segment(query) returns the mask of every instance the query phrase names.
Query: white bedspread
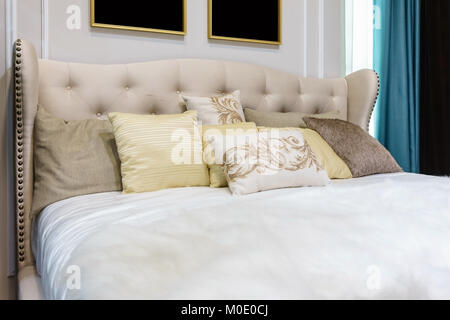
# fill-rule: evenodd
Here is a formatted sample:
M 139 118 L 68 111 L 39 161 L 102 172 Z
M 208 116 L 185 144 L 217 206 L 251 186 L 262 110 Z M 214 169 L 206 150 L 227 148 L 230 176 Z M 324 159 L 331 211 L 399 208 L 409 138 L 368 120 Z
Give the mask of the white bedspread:
M 34 233 L 34 249 L 46 297 L 53 299 L 295 299 L 363 299 L 396 298 L 405 299 L 450 298 L 450 179 L 407 174 L 375 176 L 344 181 L 335 181 L 328 187 L 277 190 L 240 197 L 231 196 L 228 189 L 187 188 L 132 195 L 108 193 L 77 197 L 53 204 L 42 212 Z M 80 288 L 76 289 L 76 276 L 79 269 Z

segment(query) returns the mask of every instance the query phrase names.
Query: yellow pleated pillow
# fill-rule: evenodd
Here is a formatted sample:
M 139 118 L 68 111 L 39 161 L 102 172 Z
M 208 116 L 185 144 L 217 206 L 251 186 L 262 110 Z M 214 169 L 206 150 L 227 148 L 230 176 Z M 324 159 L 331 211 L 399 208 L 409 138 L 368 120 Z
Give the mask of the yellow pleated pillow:
M 203 163 L 201 132 L 198 124 L 196 111 L 189 111 L 182 114 L 168 115 L 139 115 L 113 112 L 108 115 L 112 125 L 121 163 L 122 184 L 124 193 L 130 193 L 149 192 L 169 188 L 193 186 L 205 186 L 209 185 L 208 167 Z
M 228 186 L 223 167 L 223 154 L 225 150 L 214 150 L 211 139 L 221 139 L 222 143 L 214 145 L 224 146 L 229 148 L 233 146 L 233 138 L 238 136 L 247 134 L 249 130 L 256 134 L 256 127 L 255 123 L 238 123 L 236 124 L 213 125 L 203 126 L 203 140 L 204 160 L 208 165 L 209 169 L 210 187 L 215 188 L 220 188 Z M 228 140 L 228 146 L 225 146 L 225 141 Z
M 299 129 L 302 133 L 305 139 L 310 146 L 313 152 L 319 159 L 322 165 L 327 172 L 330 179 L 348 179 L 352 178 L 352 174 L 349 168 L 345 162 L 341 159 L 321 136 L 315 131 L 310 129 Z

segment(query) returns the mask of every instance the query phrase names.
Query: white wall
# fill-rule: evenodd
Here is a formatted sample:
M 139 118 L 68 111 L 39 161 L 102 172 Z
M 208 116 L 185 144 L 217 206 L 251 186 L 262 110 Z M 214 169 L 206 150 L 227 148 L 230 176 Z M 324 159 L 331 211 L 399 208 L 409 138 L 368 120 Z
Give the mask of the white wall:
M 56 60 L 102 63 L 119 63 L 185 57 L 228 59 L 261 64 L 300 75 L 334 77 L 340 76 L 343 70 L 341 60 L 341 31 L 344 27 L 341 20 L 342 0 L 283 0 L 282 37 L 283 43 L 280 47 L 275 46 L 207 40 L 207 0 L 187 0 L 187 10 L 188 32 L 185 37 L 127 31 L 98 29 L 89 27 L 89 0 L 44 0 L 44 31 L 40 36 L 35 34 L 39 27 L 24 31 L 34 37 L 47 39 L 42 45 L 44 53 L 48 51 L 48 57 Z M 70 5 L 78 5 L 81 10 L 81 30 L 70 30 L 65 26 L 69 15 L 65 12 Z
M 115 30 L 91 29 L 89 21 L 89 0 L 0 0 L 0 7 L 0 194 L 0 298 L 14 297 L 14 284 L 5 276 L 11 273 L 14 262 L 14 250 L 6 250 L 14 244 L 13 234 L 14 214 L 12 151 L 12 122 L 8 119 L 12 116 L 13 105 L 7 101 L 9 82 L 7 68 L 12 60 L 11 53 L 12 43 L 15 38 L 27 39 L 35 45 L 38 55 L 45 58 L 67 61 L 97 63 L 119 63 L 185 57 L 224 59 L 256 63 L 293 73 L 300 76 L 323 77 L 338 77 L 344 74 L 344 44 L 343 37 L 344 25 L 342 17 L 343 0 L 283 0 L 282 37 L 283 44 L 278 47 L 267 45 L 250 44 L 235 42 L 211 41 L 207 39 L 207 0 L 188 0 L 188 32 L 185 37 Z M 65 24 L 69 16 L 66 11 L 70 5 L 77 5 L 81 10 L 81 30 L 69 30 Z M 7 263 L 8 251 L 10 259 L 9 269 Z M 8 229 L 11 235 L 7 241 Z
M 5 74 L 6 69 L 5 62 L 6 62 L 5 55 L 6 57 L 5 38 L 6 33 L 5 30 L 5 23 L 0 23 L 0 90 L 0 137 L 2 138 L 0 141 L 0 218 L 0 299 L 4 299 L 8 296 L 7 269 L 7 254 L 6 247 L 7 239 L 6 216 L 6 162 L 5 152 L 6 150 L 5 146 L 6 140 L 2 137 L 5 137 L 4 122 L 5 122 L 6 84 Z M 5 13 L 5 4 L 2 0 L 0 3 L 0 22 L 5 21 L 6 14 Z

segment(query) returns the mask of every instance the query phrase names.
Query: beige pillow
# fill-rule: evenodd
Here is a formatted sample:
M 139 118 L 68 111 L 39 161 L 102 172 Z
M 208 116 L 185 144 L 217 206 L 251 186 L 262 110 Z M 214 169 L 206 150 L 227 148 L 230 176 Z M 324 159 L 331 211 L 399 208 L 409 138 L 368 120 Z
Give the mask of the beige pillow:
M 327 172 L 330 179 L 349 179 L 353 177 L 350 170 L 346 163 L 342 160 L 326 142 L 315 130 L 299 128 L 308 144 L 311 148 L 313 152 L 317 157 L 319 159 L 322 166 Z
M 306 128 L 306 124 L 303 119 L 305 117 L 310 117 L 324 119 L 339 119 L 339 112 L 330 112 L 318 114 L 313 115 L 299 112 L 290 112 L 286 113 L 278 112 L 267 112 L 254 110 L 249 108 L 245 108 L 244 111 L 245 117 L 247 122 L 254 122 L 258 126 L 277 128 L 297 127 Z
M 348 166 L 354 178 L 376 174 L 402 172 L 402 170 L 390 153 L 377 140 L 371 136 L 360 127 L 349 122 L 338 120 L 332 120 L 305 118 L 308 127 L 318 132 L 321 136 L 333 149 L 336 153 Z
M 55 202 L 72 197 L 81 195 L 121 190 L 120 163 L 111 126 L 108 120 L 88 120 L 66 121 L 56 118 L 42 107 L 39 107 L 35 118 L 34 139 L 34 191 L 31 214 L 33 218 L 47 206 Z
M 237 124 L 231 124 L 212 126 L 203 126 L 203 139 L 204 161 L 208 164 L 210 181 L 210 187 L 215 188 L 227 187 L 228 186 L 223 167 L 223 156 L 224 152 L 223 147 L 227 146 L 230 147 L 234 146 L 235 137 L 242 135 L 255 134 L 256 132 L 256 125 L 253 123 L 239 123 Z M 221 149 L 215 150 L 211 142 L 215 140 L 221 144 L 217 143 L 215 144 Z
M 140 115 L 121 113 L 112 113 L 108 115 L 112 125 L 121 162 L 123 193 L 134 193 L 155 191 L 168 188 L 194 186 L 209 186 L 209 179 L 207 166 L 203 163 L 202 152 L 201 132 L 197 122 L 197 112 L 189 111 L 182 114 L 168 115 Z
M 230 94 L 221 96 L 199 97 L 182 96 L 186 104 L 187 110 L 194 110 L 198 112 L 198 118 L 202 123 L 202 125 L 212 125 L 233 124 L 245 122 L 245 119 L 242 107 L 240 101 L 240 91 L 236 91 Z
M 296 129 L 276 129 L 260 128 L 254 136 L 240 142 L 237 146 L 227 150 L 224 155 L 225 163 L 224 167 L 230 190 L 233 194 L 240 195 L 253 193 L 261 191 L 281 188 L 307 186 L 324 186 L 330 182 L 326 171 L 322 169 L 318 160 L 305 140 L 300 130 Z

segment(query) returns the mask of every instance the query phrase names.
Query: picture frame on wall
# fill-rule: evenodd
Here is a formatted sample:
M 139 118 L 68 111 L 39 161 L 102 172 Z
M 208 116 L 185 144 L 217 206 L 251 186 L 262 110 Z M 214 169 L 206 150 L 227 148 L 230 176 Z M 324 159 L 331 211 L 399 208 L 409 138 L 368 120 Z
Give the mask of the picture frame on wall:
M 208 0 L 208 39 L 236 41 L 276 45 L 280 45 L 282 41 L 282 0 L 263 0 L 253 1 L 231 0 Z
M 90 0 L 91 12 L 91 27 L 150 32 L 178 35 L 186 35 L 187 31 L 186 0 L 175 0 L 153 1 L 149 5 L 148 1 L 136 0 L 129 0 L 120 2 L 107 0 Z

